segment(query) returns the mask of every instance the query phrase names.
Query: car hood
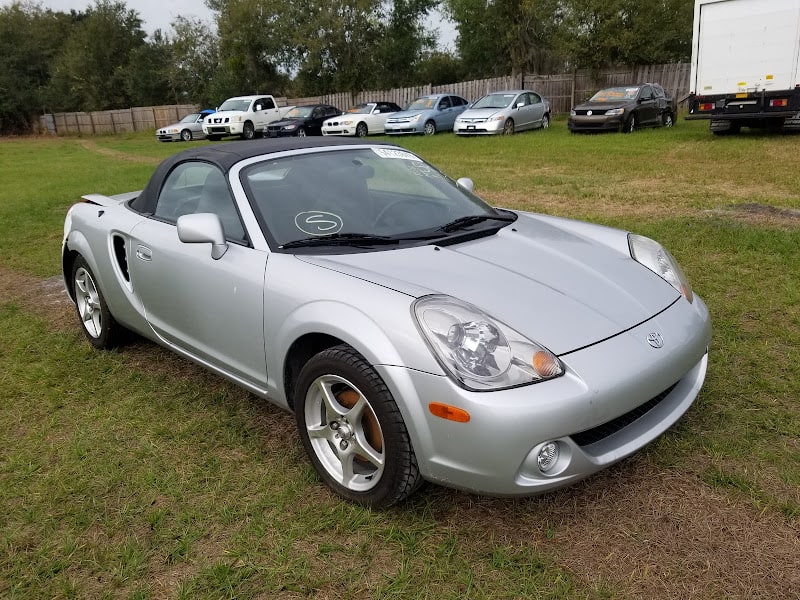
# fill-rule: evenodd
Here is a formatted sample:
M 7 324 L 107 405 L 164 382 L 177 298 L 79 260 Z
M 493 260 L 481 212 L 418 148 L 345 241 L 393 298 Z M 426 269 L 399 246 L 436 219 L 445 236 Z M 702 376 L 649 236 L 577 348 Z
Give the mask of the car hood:
M 472 109 L 468 109 L 461 113 L 459 117 L 461 119 L 465 119 L 470 118 L 474 119 L 481 118 L 488 118 L 495 114 L 508 110 L 508 107 L 504 108 L 490 108 Z
M 445 294 L 467 301 L 560 355 L 604 340 L 647 320 L 673 303 L 680 296 L 669 284 L 622 252 L 533 217 L 523 215 L 517 222 L 488 237 L 448 246 L 421 246 L 397 250 L 326 256 L 297 256 L 302 260 L 417 297 L 432 294 Z
M 430 112 L 427 110 L 410 110 L 406 111 L 401 111 L 393 113 L 392 112 L 388 119 L 398 119 L 409 118 L 423 113 Z
M 636 103 L 635 102 L 622 100 L 624 101 L 604 102 L 586 102 L 575 106 L 572 110 L 593 110 L 597 109 L 606 111 L 617 108 L 626 108 Z
M 303 124 L 308 120 L 305 118 L 284 118 L 280 120 L 274 121 L 269 123 L 270 126 L 282 126 L 294 124 Z

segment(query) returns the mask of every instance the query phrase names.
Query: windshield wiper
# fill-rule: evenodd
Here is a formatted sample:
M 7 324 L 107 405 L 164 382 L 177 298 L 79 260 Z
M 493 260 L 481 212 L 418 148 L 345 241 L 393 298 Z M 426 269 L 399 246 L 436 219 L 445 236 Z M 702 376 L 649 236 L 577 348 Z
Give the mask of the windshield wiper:
M 338 245 L 349 245 L 360 247 L 384 244 L 397 244 L 400 242 L 397 238 L 360 233 L 338 233 L 325 236 L 318 236 L 301 239 L 288 242 L 280 246 L 282 249 L 315 246 Z
M 439 231 L 450 232 L 489 220 L 493 220 L 505 222 L 512 222 L 516 220 L 516 215 L 511 214 L 506 215 L 500 214 L 493 215 L 489 214 L 477 215 L 470 215 L 458 218 L 438 228 Z

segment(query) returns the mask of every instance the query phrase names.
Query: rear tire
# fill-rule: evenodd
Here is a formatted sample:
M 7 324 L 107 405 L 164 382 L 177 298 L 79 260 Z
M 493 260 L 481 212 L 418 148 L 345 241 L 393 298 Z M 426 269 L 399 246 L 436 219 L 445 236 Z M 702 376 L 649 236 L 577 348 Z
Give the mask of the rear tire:
M 422 480 L 405 423 L 391 394 L 381 378 L 362 356 L 349 346 L 340 345 L 321 352 L 310 359 L 302 368 L 295 387 L 294 408 L 300 438 L 313 466 L 325 483 L 340 496 L 362 505 L 373 507 L 386 507 L 404 500 L 422 484 Z
M 111 349 L 117 347 L 123 339 L 125 330 L 114 318 L 108 308 L 102 293 L 96 283 L 95 277 L 83 256 L 78 256 L 73 264 L 72 273 L 72 285 L 76 308 L 81 327 L 87 339 L 97 349 Z
M 542 118 L 541 124 L 541 128 L 544 129 L 548 129 L 550 125 L 550 116 L 549 114 L 545 114 Z
M 662 116 L 662 125 L 665 127 L 670 128 L 668 127 L 673 127 L 675 123 L 674 120 L 673 115 L 669 112 L 665 112 Z

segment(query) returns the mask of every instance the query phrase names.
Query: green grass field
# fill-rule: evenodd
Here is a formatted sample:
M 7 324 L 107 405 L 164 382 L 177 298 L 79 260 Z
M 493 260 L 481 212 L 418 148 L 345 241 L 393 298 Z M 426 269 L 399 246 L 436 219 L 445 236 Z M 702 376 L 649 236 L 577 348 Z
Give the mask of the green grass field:
M 0 564 L 0 598 L 336 598 L 797 598 L 800 576 L 800 137 L 747 132 L 733 138 L 712 137 L 705 122 L 679 122 L 675 128 L 607 135 L 571 136 L 562 120 L 547 130 L 500 138 L 457 138 L 450 134 L 394 140 L 456 177 L 473 177 L 478 193 L 495 205 L 582 219 L 628 229 L 658 239 L 674 253 L 712 313 L 714 329 L 708 378 L 698 401 L 673 429 L 641 453 L 572 488 L 530 499 L 492 499 L 429 486 L 404 504 L 382 512 L 352 506 L 331 495 L 315 477 L 296 436 L 293 417 L 149 343 L 140 340 L 113 353 L 92 352 L 57 284 L 65 210 L 84 193 L 114 194 L 143 188 L 158 160 L 189 146 L 157 143 L 151 133 L 111 137 L 0 139 Z

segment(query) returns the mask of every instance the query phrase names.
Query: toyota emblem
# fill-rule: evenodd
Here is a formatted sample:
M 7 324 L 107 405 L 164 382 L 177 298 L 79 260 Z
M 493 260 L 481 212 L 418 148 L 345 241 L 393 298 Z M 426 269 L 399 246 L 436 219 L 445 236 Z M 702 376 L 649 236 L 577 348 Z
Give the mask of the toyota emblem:
M 657 349 L 663 347 L 664 343 L 662 335 L 660 333 L 652 332 L 647 335 L 647 340 L 650 346 Z

